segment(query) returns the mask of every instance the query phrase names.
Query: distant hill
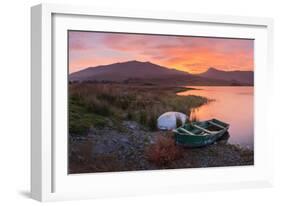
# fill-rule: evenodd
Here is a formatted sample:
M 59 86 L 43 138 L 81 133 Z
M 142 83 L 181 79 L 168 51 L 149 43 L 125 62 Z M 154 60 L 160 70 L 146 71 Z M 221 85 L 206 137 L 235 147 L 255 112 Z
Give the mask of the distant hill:
M 252 71 L 224 71 L 213 68 L 209 68 L 206 72 L 200 74 L 197 76 L 208 78 L 221 80 L 228 81 L 232 82 L 233 85 L 237 84 L 237 85 L 241 84 L 245 85 L 253 85 L 254 83 L 254 72 Z
M 102 82 L 117 82 L 130 83 L 139 82 L 143 83 L 164 84 L 174 84 L 197 85 L 231 85 L 234 83 L 237 85 L 243 84 L 243 82 L 236 81 L 234 82 L 231 80 L 235 80 L 237 75 L 233 78 L 223 78 L 220 75 L 219 78 L 214 78 L 211 73 L 207 74 L 203 73 L 199 75 L 195 75 L 185 72 L 165 67 L 149 62 L 131 61 L 127 61 L 129 62 L 116 63 L 108 65 L 104 65 L 93 67 L 89 67 L 83 70 L 73 73 L 69 75 L 69 80 L 83 82 L 81 81 Z M 207 76 L 210 75 L 210 77 Z
M 104 65 L 95 67 L 90 67 L 72 74 L 70 76 L 70 80 L 82 81 L 93 80 L 115 81 L 119 82 L 131 79 L 164 79 L 174 77 L 182 77 L 180 76 L 189 77 L 193 77 L 189 73 L 183 72 L 174 69 L 170 69 L 149 62 L 129 61 L 130 62 L 116 63 L 108 65 Z

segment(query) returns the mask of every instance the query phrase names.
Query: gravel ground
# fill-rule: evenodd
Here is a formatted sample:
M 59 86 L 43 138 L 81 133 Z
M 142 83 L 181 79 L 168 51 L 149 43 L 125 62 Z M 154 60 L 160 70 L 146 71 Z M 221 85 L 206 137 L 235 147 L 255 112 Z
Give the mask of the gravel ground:
M 165 135 L 165 132 L 150 132 L 135 122 L 129 121 L 124 121 L 119 129 L 108 127 L 101 129 L 92 128 L 87 136 L 84 137 L 70 136 L 69 147 L 69 173 L 79 173 L 100 172 L 119 171 L 142 170 L 164 169 L 185 168 L 199 168 L 206 167 L 227 166 L 254 165 L 254 159 L 253 150 L 242 148 L 237 145 L 233 145 L 221 142 L 201 148 L 190 149 L 186 148 L 182 149 L 183 153 L 183 157 L 168 164 L 160 166 L 152 163 L 148 161 L 145 154 L 146 148 L 150 145 L 155 143 L 156 136 Z

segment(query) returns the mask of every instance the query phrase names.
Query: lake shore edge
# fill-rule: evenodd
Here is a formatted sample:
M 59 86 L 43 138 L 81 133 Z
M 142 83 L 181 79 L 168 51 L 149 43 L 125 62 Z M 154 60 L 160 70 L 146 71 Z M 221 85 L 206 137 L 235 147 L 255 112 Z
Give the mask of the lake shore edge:
M 123 122 L 123 131 L 119 131 L 111 128 L 96 129 L 92 129 L 87 137 L 76 137 L 72 136 L 70 141 L 69 166 L 69 173 L 73 174 L 80 173 L 105 172 L 130 171 L 150 170 L 169 169 L 200 168 L 217 167 L 254 165 L 254 153 L 252 149 L 242 147 L 238 145 L 229 144 L 226 140 L 219 141 L 214 144 L 199 148 L 185 148 L 177 145 L 173 146 L 173 151 L 165 150 L 173 153 L 175 149 L 181 154 L 178 158 L 173 159 L 168 155 L 163 157 L 166 161 L 158 161 L 163 159 L 157 159 L 157 161 L 152 161 L 148 153 L 148 149 L 158 144 L 157 139 L 159 136 L 163 138 L 171 138 L 171 133 L 162 131 L 152 132 L 148 131 L 136 122 L 126 122 Z

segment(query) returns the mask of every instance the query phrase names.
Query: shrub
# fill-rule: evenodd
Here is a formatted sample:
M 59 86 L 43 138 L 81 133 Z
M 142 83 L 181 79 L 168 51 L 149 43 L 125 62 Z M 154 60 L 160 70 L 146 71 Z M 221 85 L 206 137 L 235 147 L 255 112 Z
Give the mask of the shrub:
M 182 158 L 183 154 L 183 153 L 182 149 L 175 145 L 175 141 L 170 137 L 158 136 L 155 143 L 149 146 L 146 151 L 146 156 L 148 160 L 149 161 L 155 163 L 153 164 L 162 165 L 166 165 L 170 163 L 175 160 Z

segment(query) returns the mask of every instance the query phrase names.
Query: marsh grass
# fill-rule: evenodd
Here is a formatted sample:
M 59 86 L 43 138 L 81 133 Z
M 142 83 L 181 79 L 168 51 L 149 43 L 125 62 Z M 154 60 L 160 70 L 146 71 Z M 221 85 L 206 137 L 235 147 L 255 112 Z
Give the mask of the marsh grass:
M 119 122 L 123 120 L 131 120 L 136 121 L 147 128 L 152 131 L 157 129 L 157 118 L 163 113 L 169 111 L 177 111 L 189 115 L 192 108 L 200 106 L 208 102 L 207 98 L 192 95 L 188 96 L 179 96 L 175 94 L 187 88 L 147 85 L 114 84 L 112 83 L 77 83 L 69 85 L 69 132 L 76 134 L 86 134 L 90 127 L 103 127 L 107 125 L 109 121 Z

